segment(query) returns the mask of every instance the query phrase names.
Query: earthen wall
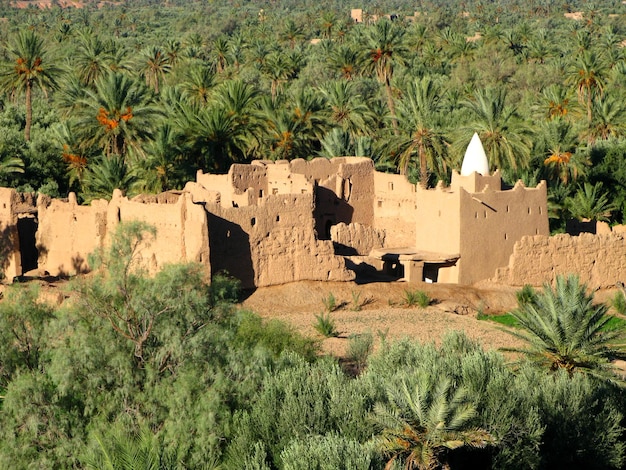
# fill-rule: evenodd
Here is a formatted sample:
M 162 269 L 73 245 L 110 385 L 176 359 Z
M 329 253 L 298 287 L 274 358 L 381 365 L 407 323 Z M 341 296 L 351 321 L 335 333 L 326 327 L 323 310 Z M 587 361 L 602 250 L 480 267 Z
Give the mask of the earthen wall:
M 375 172 L 373 176 L 374 181 L 373 210 L 373 227 L 386 231 L 385 242 L 385 247 L 409 247 L 415 245 L 416 235 L 416 226 L 419 219 L 419 215 L 416 210 L 418 202 L 416 185 L 409 182 L 405 176 L 379 172 Z
M 241 280 L 244 287 L 258 287 L 300 280 L 349 280 L 354 278 L 353 274 L 346 269 L 343 257 L 335 256 L 332 241 L 316 240 L 313 225 L 313 199 L 311 194 L 296 194 L 282 195 L 267 196 L 255 207 L 226 208 L 210 204 L 206 205 L 209 216 L 209 242 L 211 246 L 211 265 L 213 274 L 223 271 Z
M 471 284 L 480 280 L 490 278 L 498 267 L 506 266 L 513 251 L 515 242 L 528 235 L 549 235 L 547 211 L 547 189 L 544 181 L 535 188 L 526 188 L 520 181 L 513 189 L 504 191 L 493 191 L 490 186 L 485 186 L 482 192 L 470 193 L 461 188 L 459 192 L 461 197 L 460 230 L 460 244 L 459 275 L 458 282 L 462 284 Z
M 583 234 L 576 236 L 561 234 L 550 237 L 546 236 L 526 236 L 516 243 L 507 267 L 497 270 L 495 281 L 515 286 L 531 285 L 540 286 L 546 283 L 554 283 L 557 275 L 577 274 L 582 282 L 586 283 L 591 289 L 614 287 L 617 281 L 626 282 L 626 274 L 624 268 L 624 260 L 626 260 L 626 234 L 621 231 L 608 234 Z
M 78 205 L 75 197 L 72 193 L 68 201 L 40 197 L 38 204 L 39 229 L 37 233 L 37 244 L 39 251 L 39 269 L 53 275 L 72 275 L 90 270 L 87 256 L 100 248 L 104 247 L 119 223 L 134 220 L 143 221 L 156 227 L 156 238 L 147 246 L 141 247 L 140 257 L 152 273 L 167 263 L 192 262 L 206 263 L 208 272 L 209 249 L 206 216 L 203 207 L 192 203 L 191 194 L 183 193 L 175 196 L 168 201 L 150 202 L 129 201 L 116 190 L 111 201 L 99 200 L 94 201 L 88 206 Z

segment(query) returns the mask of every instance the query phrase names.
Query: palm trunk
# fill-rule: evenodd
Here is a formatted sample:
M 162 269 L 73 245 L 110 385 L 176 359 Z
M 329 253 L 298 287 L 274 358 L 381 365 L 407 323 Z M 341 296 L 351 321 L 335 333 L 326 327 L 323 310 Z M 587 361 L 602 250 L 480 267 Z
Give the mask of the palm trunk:
M 26 113 L 24 135 L 25 141 L 30 141 L 30 133 L 32 121 L 32 85 L 29 79 L 26 83 L 25 98 Z
M 420 164 L 420 184 L 422 188 L 426 189 L 428 185 L 428 175 L 426 161 L 426 155 L 423 142 L 420 141 L 418 148 L 418 152 Z
M 389 109 L 391 115 L 392 123 L 393 130 L 395 135 L 399 135 L 398 127 L 398 123 L 395 110 L 395 104 L 393 100 L 393 96 L 389 78 L 387 74 L 385 74 L 385 87 L 387 96 L 387 100 Z

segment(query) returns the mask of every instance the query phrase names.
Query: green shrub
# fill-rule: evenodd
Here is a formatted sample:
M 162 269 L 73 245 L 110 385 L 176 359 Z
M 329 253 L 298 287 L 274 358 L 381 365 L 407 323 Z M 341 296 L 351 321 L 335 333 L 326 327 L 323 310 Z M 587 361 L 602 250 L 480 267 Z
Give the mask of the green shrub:
M 365 332 L 367 333 L 355 334 L 351 334 L 348 339 L 348 343 L 347 358 L 355 363 L 360 367 L 364 366 L 373 349 L 373 336 L 371 332 Z
M 418 306 L 424 308 L 429 306 L 432 300 L 427 293 L 421 290 L 410 290 L 406 289 L 404 292 L 404 298 L 406 306 Z
M 322 297 L 322 302 L 324 306 L 327 313 L 331 313 L 332 312 L 337 308 L 336 299 L 333 294 L 333 292 L 329 293 L 327 297 Z
M 536 302 L 537 298 L 537 293 L 533 287 L 529 284 L 525 284 L 522 289 L 516 292 L 516 297 L 519 305 L 530 304 Z
M 356 441 L 332 434 L 327 436 L 314 436 L 299 440 L 293 440 L 281 453 L 281 458 L 284 470 L 307 470 L 311 469 L 328 470 L 369 470 L 372 462 L 372 449 Z
M 319 346 L 317 342 L 311 339 L 305 337 L 296 332 L 294 328 L 281 321 L 274 319 L 267 321 L 263 321 L 261 317 L 252 312 L 246 311 L 241 311 L 237 313 L 238 321 L 236 336 L 237 344 L 244 347 L 253 348 L 259 346 L 266 348 L 270 351 L 277 357 L 284 351 L 291 351 L 296 353 L 308 360 L 314 360 L 319 350 Z
M 316 322 L 314 325 L 315 330 L 319 332 L 322 336 L 327 337 L 335 337 L 339 335 L 335 322 L 330 318 L 330 313 L 324 314 L 323 312 L 315 316 L 316 318 Z
M 352 311 L 360 311 L 362 307 L 361 300 L 360 302 L 361 292 L 357 291 L 352 291 L 352 308 L 351 306 Z
M 611 300 L 611 307 L 613 307 L 618 313 L 622 315 L 626 315 L 626 297 L 625 297 L 623 292 L 619 291 L 621 292 L 617 292 Z

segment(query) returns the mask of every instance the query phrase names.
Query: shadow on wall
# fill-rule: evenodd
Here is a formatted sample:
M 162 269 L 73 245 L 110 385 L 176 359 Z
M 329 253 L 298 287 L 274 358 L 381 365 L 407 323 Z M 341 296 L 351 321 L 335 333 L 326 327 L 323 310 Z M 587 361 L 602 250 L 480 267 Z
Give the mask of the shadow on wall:
M 346 201 L 340 198 L 331 190 L 322 186 L 315 186 L 315 199 L 314 208 L 315 228 L 318 240 L 330 240 L 331 236 L 330 231 L 331 226 L 342 222 L 349 225 L 352 221 L 354 210 L 352 206 Z
M 207 211 L 208 220 L 211 274 L 214 275 L 224 271 L 233 277 L 240 280 L 243 288 L 253 288 L 255 285 L 255 275 L 251 256 L 249 236 L 239 225 L 217 216 Z
M 1 223 L 0 226 L 0 279 L 4 279 L 6 270 L 10 263 L 10 257 L 13 252 L 14 245 L 13 240 L 11 227 L 9 226 L 4 227 Z

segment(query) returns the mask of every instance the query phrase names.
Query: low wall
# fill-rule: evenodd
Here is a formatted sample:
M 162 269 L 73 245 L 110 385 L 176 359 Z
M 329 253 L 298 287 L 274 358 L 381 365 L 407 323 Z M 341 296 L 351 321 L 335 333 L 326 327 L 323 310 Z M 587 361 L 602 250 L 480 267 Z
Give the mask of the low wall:
M 496 282 L 517 286 L 528 284 L 539 286 L 546 282 L 553 283 L 557 275 L 577 274 L 582 282 L 586 283 L 591 288 L 607 288 L 614 287 L 617 281 L 626 281 L 626 234 L 616 232 L 608 234 L 583 234 L 576 236 L 562 234 L 551 237 L 543 236 L 535 236 L 525 237 L 515 244 L 514 251 L 510 258 L 508 267 L 498 269 L 495 278 Z
M 210 273 L 207 219 L 203 206 L 193 204 L 190 193 L 166 193 L 146 199 L 127 200 L 119 191 L 115 191 L 111 201 L 101 200 L 93 201 L 90 206 L 77 205 L 75 196 L 71 194 L 68 201 L 39 197 L 38 206 L 39 228 L 37 234 L 37 246 L 39 250 L 39 269 L 53 275 L 72 275 L 89 271 L 88 255 L 105 245 L 119 223 L 134 220 L 143 221 L 156 227 L 156 238 L 150 242 L 150 246 L 142 248 L 140 255 L 152 274 L 166 263 L 191 262 L 203 263 Z

